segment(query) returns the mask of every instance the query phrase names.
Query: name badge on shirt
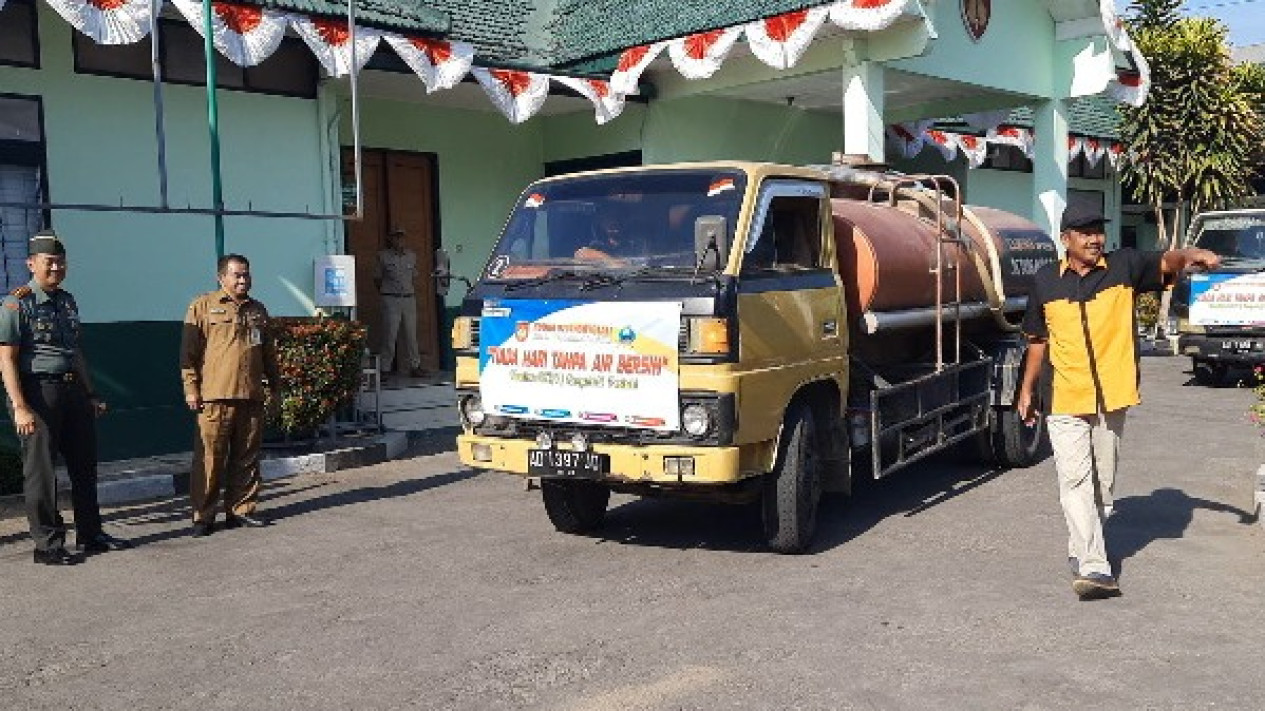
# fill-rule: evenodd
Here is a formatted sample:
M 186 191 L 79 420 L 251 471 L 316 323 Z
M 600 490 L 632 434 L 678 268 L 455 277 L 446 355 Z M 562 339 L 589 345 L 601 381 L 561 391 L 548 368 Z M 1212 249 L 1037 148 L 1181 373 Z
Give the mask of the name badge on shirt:
M 261 330 L 256 327 L 250 329 L 250 346 L 262 346 L 262 337 Z

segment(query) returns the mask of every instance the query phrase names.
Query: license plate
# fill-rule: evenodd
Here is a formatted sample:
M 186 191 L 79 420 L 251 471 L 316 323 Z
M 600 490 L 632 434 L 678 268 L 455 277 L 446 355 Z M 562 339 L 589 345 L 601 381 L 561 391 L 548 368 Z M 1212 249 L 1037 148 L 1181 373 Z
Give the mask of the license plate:
M 1224 342 L 1223 343 L 1223 350 L 1240 351 L 1251 351 L 1254 343 L 1250 340 L 1229 340 Z
M 591 452 L 582 452 L 562 450 L 546 450 L 532 449 L 528 455 L 528 474 L 532 476 L 552 476 L 586 478 L 600 478 L 610 470 L 610 455 Z

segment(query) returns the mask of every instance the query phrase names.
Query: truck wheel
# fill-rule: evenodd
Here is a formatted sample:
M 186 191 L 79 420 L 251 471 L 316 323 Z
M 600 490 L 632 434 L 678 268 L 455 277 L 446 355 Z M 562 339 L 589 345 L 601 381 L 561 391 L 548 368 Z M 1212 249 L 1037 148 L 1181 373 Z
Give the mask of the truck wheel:
M 587 481 L 573 481 L 544 479 L 541 483 L 542 495 L 546 512 L 555 529 L 564 533 L 583 533 L 599 527 L 603 521 L 609 500 L 610 490 L 606 487 L 596 483 Z
M 1227 369 L 1225 365 L 1205 361 L 1192 359 L 1192 371 L 1195 379 L 1198 384 L 1206 386 L 1214 386 L 1219 385 L 1225 380 L 1227 373 Z
M 810 544 L 815 532 L 817 511 L 821 493 L 817 433 L 812 411 L 803 402 L 793 406 L 787 416 L 778 458 L 773 473 L 766 477 L 762 498 L 763 525 L 769 547 L 775 552 L 789 554 L 803 552 Z
M 1030 427 L 1023 422 L 1014 406 L 990 409 L 987 427 L 980 435 L 984 462 L 1006 468 L 1025 468 L 1036 464 L 1040 459 L 1042 449 L 1046 440 L 1046 417 L 1051 400 L 1049 380 L 1043 375 L 1038 387 L 1035 406 L 1039 414 L 1035 423 Z

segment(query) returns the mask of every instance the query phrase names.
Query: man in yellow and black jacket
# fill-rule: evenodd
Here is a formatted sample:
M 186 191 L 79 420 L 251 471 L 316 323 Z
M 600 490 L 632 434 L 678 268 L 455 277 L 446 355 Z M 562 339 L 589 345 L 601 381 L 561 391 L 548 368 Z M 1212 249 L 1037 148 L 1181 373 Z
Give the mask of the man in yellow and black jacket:
M 1059 226 L 1066 255 L 1059 262 L 1047 265 L 1037 272 L 1022 328 L 1030 343 L 1016 405 L 1025 422 L 1035 422 L 1034 390 L 1047 355 L 1053 371 L 1052 395 L 1047 422 L 1060 484 L 1060 499 L 1069 531 L 1068 551 L 1074 577 L 1073 589 L 1081 599 L 1098 599 L 1121 594 L 1107 556 L 1102 522 L 1111 513 L 1119 444 L 1128 408 L 1140 403 L 1136 313 L 1134 303 L 1137 294 L 1169 287 L 1177 275 L 1188 268 L 1215 269 L 1220 259 L 1210 251 L 1192 248 L 1159 252 L 1143 252 L 1127 248 L 1104 255 L 1106 218 L 1098 211 L 1068 208 Z

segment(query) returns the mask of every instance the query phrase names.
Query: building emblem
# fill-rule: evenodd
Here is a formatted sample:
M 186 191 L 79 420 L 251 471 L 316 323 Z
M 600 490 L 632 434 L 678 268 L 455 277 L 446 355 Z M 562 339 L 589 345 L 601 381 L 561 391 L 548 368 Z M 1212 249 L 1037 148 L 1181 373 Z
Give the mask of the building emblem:
M 988 29 L 991 16 L 991 0 L 960 0 L 961 12 L 966 31 L 973 41 L 980 41 Z

